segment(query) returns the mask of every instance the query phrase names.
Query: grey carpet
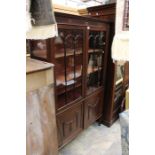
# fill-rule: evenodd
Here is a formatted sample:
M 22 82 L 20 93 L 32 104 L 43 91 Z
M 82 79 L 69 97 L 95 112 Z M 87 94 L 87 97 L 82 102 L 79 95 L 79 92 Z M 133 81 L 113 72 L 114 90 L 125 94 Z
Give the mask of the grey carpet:
M 59 151 L 59 155 L 121 155 L 121 134 L 120 125 L 119 121 L 117 121 L 109 128 L 103 125 L 99 126 L 97 125 L 99 124 L 95 123 L 85 130 L 76 138 L 71 142 Z

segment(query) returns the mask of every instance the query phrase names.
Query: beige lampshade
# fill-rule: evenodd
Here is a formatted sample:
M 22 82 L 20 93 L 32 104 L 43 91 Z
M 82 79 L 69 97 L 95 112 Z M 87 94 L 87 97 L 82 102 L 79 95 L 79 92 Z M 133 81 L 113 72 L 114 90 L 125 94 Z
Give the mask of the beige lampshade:
M 27 30 L 26 37 L 28 39 L 36 39 L 34 40 L 41 39 L 46 39 L 54 37 L 58 35 L 57 26 L 57 24 L 51 24 L 53 25 L 41 26 L 34 26 L 36 27 L 32 26 L 32 27 L 28 32 Z
M 112 47 L 112 59 L 115 61 L 122 63 L 126 61 L 129 61 L 129 33 L 128 31 L 124 31 L 124 32 L 119 33 L 115 35 L 113 40 Z
M 57 25 L 55 19 L 54 13 L 53 11 L 52 0 L 26 0 L 26 17 L 27 21 L 26 28 L 26 39 L 36 39 L 34 40 L 46 39 L 54 37 L 58 35 Z

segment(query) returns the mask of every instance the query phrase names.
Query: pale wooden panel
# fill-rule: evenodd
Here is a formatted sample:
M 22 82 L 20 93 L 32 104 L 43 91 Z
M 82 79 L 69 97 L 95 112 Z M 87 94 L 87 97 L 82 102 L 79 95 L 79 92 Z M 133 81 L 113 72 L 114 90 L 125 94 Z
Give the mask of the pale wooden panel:
M 27 155 L 58 155 L 58 151 L 57 134 L 56 124 L 55 111 L 54 95 L 53 88 L 47 86 L 27 93 L 26 108 L 26 115 L 27 119 L 26 123 L 27 145 Z
M 88 10 L 86 9 L 79 9 L 78 11 L 80 15 L 88 15 Z
M 36 72 L 29 74 L 27 74 L 26 79 L 26 88 L 27 92 L 33 90 L 37 89 L 50 84 L 53 84 L 54 82 L 53 68 L 43 71 Z
M 32 59 L 29 57 L 27 57 L 26 60 L 26 73 L 29 74 L 33 72 L 41 71 L 44 70 L 49 69 L 54 67 L 54 65 L 53 64 L 38 60 Z
M 53 68 L 54 66 L 53 64 L 37 60 L 29 58 L 30 57 L 27 57 L 26 68 L 26 90 L 27 92 L 30 91 L 46 86 L 50 84 L 53 84 L 54 82 Z
M 57 12 L 66 13 L 75 15 L 79 15 L 79 13 L 77 9 L 78 8 L 74 8 L 62 5 L 57 4 L 53 4 L 54 11 Z

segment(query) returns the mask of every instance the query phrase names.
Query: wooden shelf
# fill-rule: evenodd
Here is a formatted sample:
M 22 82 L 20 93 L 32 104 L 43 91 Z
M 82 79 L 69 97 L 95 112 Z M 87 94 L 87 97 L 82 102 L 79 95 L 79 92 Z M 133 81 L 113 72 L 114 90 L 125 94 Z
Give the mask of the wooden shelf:
M 65 78 L 64 74 L 60 75 L 56 77 L 56 82 L 57 86 L 61 85 L 65 86 Z M 72 80 L 74 80 L 74 76 L 73 71 L 72 73 L 68 73 L 67 76 L 67 80 L 68 82 Z M 75 79 L 80 78 L 81 78 L 81 70 L 78 70 L 77 72 L 76 70 Z M 76 81 L 75 80 L 75 82 L 76 82 Z M 74 83 L 73 82 L 73 84 L 74 84 Z
M 102 70 L 102 67 L 98 67 L 100 68 L 96 67 L 92 68 L 94 67 L 88 67 L 87 74 L 89 74 L 97 72 L 99 69 L 99 71 Z
M 57 52 L 57 55 L 56 53 L 55 58 L 61 58 L 65 57 L 64 52 L 59 52 L 61 53 Z M 66 53 L 67 58 L 69 56 L 74 56 L 74 51 L 72 50 L 67 50 Z M 79 55 L 83 53 L 82 52 L 81 50 L 76 50 L 75 53 L 75 55 Z
M 104 53 L 103 49 L 89 49 L 88 52 L 89 54 L 94 53 L 100 53 L 104 54 Z
M 78 79 L 77 79 L 75 83 L 71 85 L 67 86 L 66 90 L 65 89 L 65 87 L 66 86 L 62 85 L 57 86 L 57 95 L 59 95 L 65 93 L 65 91 L 69 92 L 67 91 L 69 91 L 73 90 L 82 86 L 82 79 L 80 78 Z
M 75 93 L 74 93 L 71 91 L 67 93 L 66 97 L 67 99 L 66 98 L 67 103 L 65 103 L 65 94 L 59 95 L 58 98 L 57 108 L 59 109 L 63 107 L 69 103 L 71 103 L 71 102 L 76 100 L 81 97 L 82 97 L 82 94 L 77 92 Z

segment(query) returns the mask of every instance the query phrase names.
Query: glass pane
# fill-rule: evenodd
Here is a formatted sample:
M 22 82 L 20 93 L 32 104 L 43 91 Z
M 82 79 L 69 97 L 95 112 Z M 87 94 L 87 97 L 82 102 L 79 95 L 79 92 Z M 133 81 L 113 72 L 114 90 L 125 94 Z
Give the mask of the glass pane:
M 32 41 L 32 50 L 33 56 L 36 56 L 37 57 L 46 59 L 47 57 L 47 51 L 46 40 L 38 40 L 36 41 Z
M 82 95 L 82 72 L 83 46 L 83 32 L 80 30 L 59 29 L 59 35 L 55 40 L 55 48 L 56 68 L 56 81 L 57 97 L 58 103 L 57 108 L 60 108 L 65 105 L 81 97 Z
M 87 77 L 87 94 L 89 94 L 94 91 L 102 85 L 103 69 L 103 62 L 105 46 L 105 32 L 95 31 L 90 31 L 89 36 L 89 43 L 88 56 L 88 60 Z
M 116 85 L 122 82 L 123 81 L 124 67 L 125 66 L 116 65 L 116 69 L 115 78 L 115 83 Z

